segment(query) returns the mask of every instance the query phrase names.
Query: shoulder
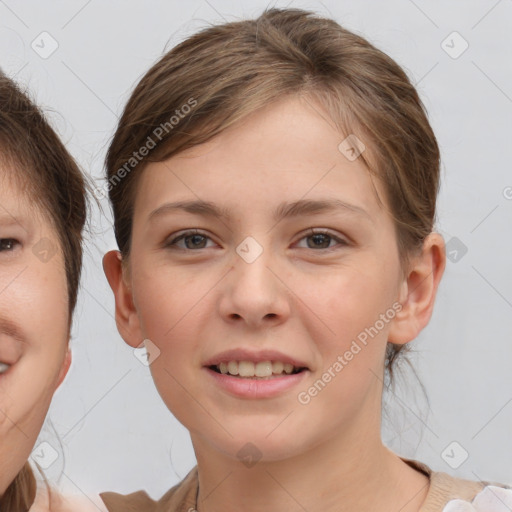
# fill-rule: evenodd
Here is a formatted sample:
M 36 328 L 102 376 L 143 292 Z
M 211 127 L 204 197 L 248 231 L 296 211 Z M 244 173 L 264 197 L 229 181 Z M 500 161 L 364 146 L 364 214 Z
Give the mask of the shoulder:
M 51 507 L 51 512 L 107 512 L 107 509 L 98 495 L 60 495 L 59 507 Z
M 181 482 L 173 487 L 168 491 L 157 501 L 153 500 L 145 491 L 139 491 L 125 495 L 112 492 L 105 492 L 100 494 L 100 496 L 106 506 L 108 512 L 169 512 L 186 512 L 191 508 L 195 508 L 198 485 L 197 466 L 191 470 Z
M 138 491 L 133 493 L 124 495 L 113 492 L 106 492 L 99 494 L 109 512 L 123 511 L 128 512 L 142 511 L 147 512 L 156 510 L 156 502 L 150 498 L 150 496 L 144 491 Z
M 420 512 L 495 512 L 509 510 L 509 508 L 501 508 L 505 502 L 510 508 L 512 505 L 512 487 L 498 482 L 478 481 L 458 478 L 444 472 L 431 470 L 426 464 L 412 459 L 406 459 L 402 457 L 404 461 L 416 469 L 427 474 L 430 480 L 430 487 L 425 501 Z

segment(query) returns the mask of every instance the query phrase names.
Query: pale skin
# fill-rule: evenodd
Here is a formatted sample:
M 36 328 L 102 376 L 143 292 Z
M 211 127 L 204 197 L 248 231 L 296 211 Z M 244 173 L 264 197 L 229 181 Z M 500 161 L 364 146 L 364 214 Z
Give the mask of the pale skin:
M 360 158 L 350 162 L 337 148 L 343 138 L 316 104 L 296 98 L 287 98 L 256 113 L 205 144 L 175 155 L 165 162 L 149 164 L 141 175 L 135 200 L 130 254 L 123 262 L 118 250 L 105 254 L 103 267 L 116 298 L 116 322 L 123 339 L 134 348 L 148 338 L 162 351 L 150 367 L 157 388 L 168 408 L 189 430 L 199 467 L 199 512 L 277 510 L 418 512 L 428 492 L 428 477 L 412 468 L 382 444 L 380 433 L 382 384 L 386 341 L 402 344 L 412 341 L 428 323 L 432 315 L 437 288 L 445 267 L 445 248 L 442 236 L 433 232 L 402 275 L 393 220 L 377 201 L 368 171 Z M 274 349 L 308 363 L 301 384 L 271 398 L 247 399 L 236 397 L 213 384 L 203 363 L 219 352 L 233 348 Z M 296 395 L 312 386 L 361 333 L 397 302 L 403 307 L 307 406 L 299 403 Z M 362 208 L 363 214 L 345 208 L 286 218 L 276 223 L 272 213 L 283 202 L 334 198 Z M 159 214 L 150 214 L 168 202 L 200 199 L 230 210 L 232 217 L 221 220 L 197 213 L 167 210 Z M 250 235 L 264 251 L 249 264 L 235 250 Z M 245 467 L 236 453 L 249 442 L 256 446 L 262 458 L 252 467 Z M 170 242 L 187 229 L 198 229 L 200 236 Z M 307 229 L 328 230 L 328 235 L 316 240 Z M 374 181 L 379 195 L 387 207 L 380 181 Z
M 57 233 L 50 222 L 34 205 L 34 201 L 21 191 L 19 185 L 8 177 L 7 166 L 2 163 L 0 186 L 0 363 L 11 365 L 6 372 L 0 374 L 0 496 L 2 495 L 28 459 L 36 441 L 54 393 L 67 374 L 71 361 L 71 353 L 68 347 L 69 331 L 68 297 L 64 261 Z

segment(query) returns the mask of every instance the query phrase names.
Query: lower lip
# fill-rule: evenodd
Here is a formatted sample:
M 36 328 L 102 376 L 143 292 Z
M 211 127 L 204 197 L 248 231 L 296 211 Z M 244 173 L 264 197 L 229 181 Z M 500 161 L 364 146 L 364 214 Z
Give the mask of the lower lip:
M 271 398 L 289 390 L 301 382 L 309 371 L 305 370 L 295 374 L 284 375 L 267 379 L 256 379 L 235 377 L 228 374 L 220 374 L 209 368 L 205 367 L 206 372 L 215 380 L 216 384 L 231 394 L 238 397 L 252 399 Z

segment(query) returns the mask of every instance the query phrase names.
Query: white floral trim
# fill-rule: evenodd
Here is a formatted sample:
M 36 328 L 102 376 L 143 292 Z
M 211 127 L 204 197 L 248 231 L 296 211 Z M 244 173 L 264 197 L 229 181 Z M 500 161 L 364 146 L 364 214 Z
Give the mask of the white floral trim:
M 512 488 L 508 488 L 489 485 L 477 494 L 471 502 L 466 501 L 459 499 L 450 500 L 443 509 L 443 512 L 512 512 Z

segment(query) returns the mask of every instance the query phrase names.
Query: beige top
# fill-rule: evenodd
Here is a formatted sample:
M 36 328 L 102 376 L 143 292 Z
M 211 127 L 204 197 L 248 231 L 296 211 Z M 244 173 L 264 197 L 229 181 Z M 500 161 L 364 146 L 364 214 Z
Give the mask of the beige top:
M 100 494 L 109 512 L 190 512 L 195 509 L 198 492 L 198 479 L 197 466 L 195 466 L 181 482 L 169 490 L 157 501 L 152 500 L 144 490 L 125 495 L 109 492 Z M 480 482 L 457 478 L 443 472 L 434 472 L 426 465 L 416 460 L 399 457 L 406 463 L 427 475 L 430 480 L 430 487 L 425 501 L 420 512 L 441 512 L 448 501 L 458 498 L 470 502 L 486 485 L 494 485 L 500 487 L 507 487 L 502 484 L 490 482 Z

